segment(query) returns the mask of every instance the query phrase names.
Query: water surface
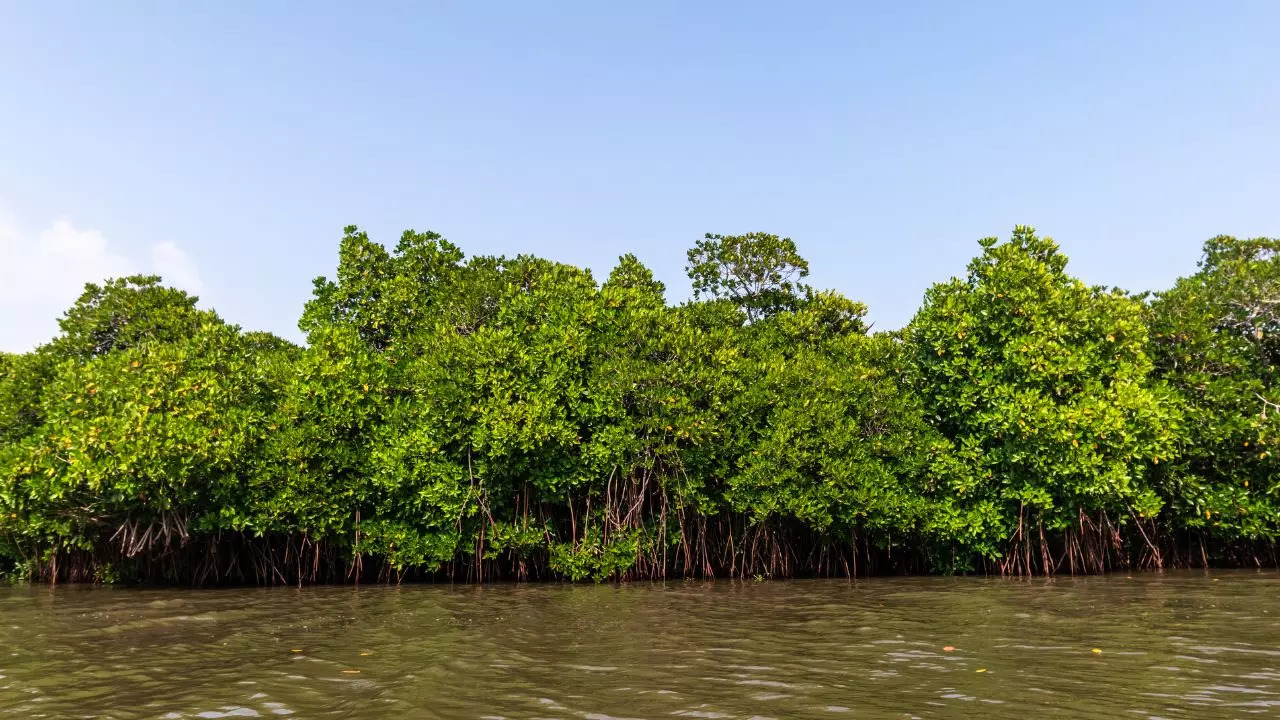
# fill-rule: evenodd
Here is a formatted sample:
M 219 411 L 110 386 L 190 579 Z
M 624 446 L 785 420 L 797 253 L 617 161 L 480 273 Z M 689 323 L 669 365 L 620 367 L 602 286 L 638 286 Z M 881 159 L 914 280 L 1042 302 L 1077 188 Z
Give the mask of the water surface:
M 0 589 L 0 713 L 23 718 L 217 718 L 221 717 L 384 718 L 1184 718 L 1280 717 L 1280 575 L 1253 573 L 1197 573 L 1022 581 L 929 578 L 755 583 L 679 583 L 614 586 L 525 585 L 198 590 L 21 587 Z

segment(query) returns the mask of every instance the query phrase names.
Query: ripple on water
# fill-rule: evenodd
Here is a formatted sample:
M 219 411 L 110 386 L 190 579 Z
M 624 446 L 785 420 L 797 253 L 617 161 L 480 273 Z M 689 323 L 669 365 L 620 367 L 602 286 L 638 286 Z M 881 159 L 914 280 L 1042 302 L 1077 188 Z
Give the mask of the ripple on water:
M 1280 715 L 1280 627 L 1268 620 L 1280 612 L 1280 594 L 1254 574 L 1170 575 L 1021 582 L 978 579 L 893 579 L 850 582 L 731 583 L 606 586 L 387 587 L 188 591 L 20 588 L 0 589 L 0 645 L 10 651 L 0 664 L 0 712 L 6 716 L 83 717 L 85 707 L 109 718 L 318 717 L 369 718 L 581 718 L 605 720 L 664 717 L 725 718 L 856 717 L 1139 718 Z

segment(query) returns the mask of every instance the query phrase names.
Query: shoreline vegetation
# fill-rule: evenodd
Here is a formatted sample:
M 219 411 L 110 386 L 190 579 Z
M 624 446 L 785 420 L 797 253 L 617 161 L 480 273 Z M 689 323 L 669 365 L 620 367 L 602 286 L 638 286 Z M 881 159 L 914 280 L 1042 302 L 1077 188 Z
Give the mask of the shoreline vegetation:
M 406 231 L 393 251 L 348 226 L 334 279 L 319 278 L 300 319 L 306 346 L 231 325 L 156 277 L 135 276 L 90 285 L 60 321 L 61 334 L 28 354 L 0 354 L 0 565 L 12 579 L 49 582 L 229 584 L 784 577 L 925 573 L 1025 575 L 1191 567 L 1276 567 L 1280 522 L 1280 386 L 1280 239 L 1212 238 L 1196 270 L 1167 290 L 1142 294 L 1086 285 L 1070 275 L 1057 243 L 1019 226 L 1008 240 L 984 239 L 964 275 L 930 287 L 915 318 L 901 331 L 871 332 L 862 303 L 805 285 L 809 267 L 790 239 L 759 233 L 701 238 L 687 255 L 694 299 L 669 306 L 662 285 L 634 256 L 624 255 L 602 283 L 586 270 L 530 256 L 470 258 L 438 234 Z

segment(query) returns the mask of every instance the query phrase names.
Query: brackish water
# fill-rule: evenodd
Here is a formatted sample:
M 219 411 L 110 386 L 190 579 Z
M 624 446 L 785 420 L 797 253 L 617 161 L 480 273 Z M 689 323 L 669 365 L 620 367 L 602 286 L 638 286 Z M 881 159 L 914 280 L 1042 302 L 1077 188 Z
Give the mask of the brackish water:
M 685 583 L 584 586 L 545 585 L 328 587 L 296 589 L 152 590 L 38 586 L 0 589 L 0 715 L 21 718 L 217 718 L 221 717 L 390 718 L 1154 718 L 1280 717 L 1280 575 L 1236 572 L 1102 577 L 1027 581 L 928 578 L 748 583 Z

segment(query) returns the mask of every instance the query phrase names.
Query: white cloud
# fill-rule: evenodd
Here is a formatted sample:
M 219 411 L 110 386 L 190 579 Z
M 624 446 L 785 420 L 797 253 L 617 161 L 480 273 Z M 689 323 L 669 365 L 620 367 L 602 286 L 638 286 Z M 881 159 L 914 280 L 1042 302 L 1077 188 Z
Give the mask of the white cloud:
M 167 241 L 154 245 L 151 249 L 152 264 L 155 273 L 163 277 L 166 283 L 183 289 L 193 293 L 201 292 L 203 285 L 193 262 L 185 253 L 173 243 Z
M 12 217 L 0 213 L 0 351 L 24 352 L 52 338 L 58 331 L 57 320 L 82 292 L 85 284 L 137 273 L 160 274 L 168 284 L 197 294 L 203 286 L 194 263 L 183 251 L 171 242 L 157 243 L 150 248 L 149 262 L 144 263 L 113 251 L 108 241 L 99 231 L 80 229 L 64 218 L 33 235 L 23 232 Z

